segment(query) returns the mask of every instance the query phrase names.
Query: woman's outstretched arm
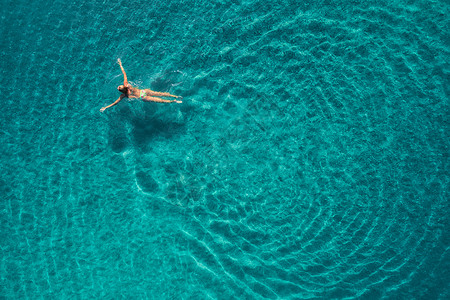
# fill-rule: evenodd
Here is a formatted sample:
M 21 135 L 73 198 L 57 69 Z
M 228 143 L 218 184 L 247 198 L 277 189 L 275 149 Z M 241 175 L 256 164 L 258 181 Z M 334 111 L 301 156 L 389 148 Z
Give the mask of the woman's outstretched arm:
M 121 59 L 119 58 L 118 57 L 118 62 L 120 66 L 122 72 L 124 76 L 124 86 L 128 86 L 127 76 L 125 71 L 122 65 Z
M 102 112 L 106 109 L 111 107 L 119 103 L 122 99 L 126 97 L 124 94 L 121 94 L 117 100 L 113 103 L 107 106 L 100 109 L 101 113 Z

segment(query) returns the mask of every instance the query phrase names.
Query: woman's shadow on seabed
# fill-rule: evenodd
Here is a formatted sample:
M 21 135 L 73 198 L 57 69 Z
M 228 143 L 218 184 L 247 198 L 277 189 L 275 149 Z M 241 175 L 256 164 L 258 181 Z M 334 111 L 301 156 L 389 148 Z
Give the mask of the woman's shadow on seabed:
M 139 150 L 140 152 L 147 153 L 151 151 L 153 145 L 152 141 L 159 138 L 168 139 L 172 138 L 177 135 L 186 133 L 185 120 L 177 120 L 178 109 L 174 109 L 173 104 L 147 103 L 127 103 L 127 106 L 117 107 L 115 114 L 108 114 L 109 124 L 109 130 L 108 143 L 113 151 L 120 154 L 130 147 Z M 138 112 L 135 110 L 141 110 Z

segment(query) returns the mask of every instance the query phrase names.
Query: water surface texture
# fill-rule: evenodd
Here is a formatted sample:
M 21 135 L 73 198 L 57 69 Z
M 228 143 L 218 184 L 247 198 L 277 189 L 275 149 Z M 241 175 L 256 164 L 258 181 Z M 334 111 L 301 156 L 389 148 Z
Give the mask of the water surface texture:
M 2 0 L 0 7 L 2 108 L 0 114 L 0 209 L 1 231 L 0 292 L 2 298 L 161 299 L 450 299 L 450 207 L 448 198 L 450 6 L 448 1 L 187 1 L 48 1 Z M 183 104 L 160 104 L 126 100 L 100 114 L 99 109 L 118 98 L 117 87 L 123 80 L 116 58 L 121 58 L 131 84 L 183 96 Z

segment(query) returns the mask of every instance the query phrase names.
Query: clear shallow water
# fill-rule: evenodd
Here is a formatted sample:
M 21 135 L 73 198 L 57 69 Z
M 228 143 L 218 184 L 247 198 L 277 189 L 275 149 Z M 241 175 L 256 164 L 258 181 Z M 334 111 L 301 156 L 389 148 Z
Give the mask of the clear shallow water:
M 449 5 L 443 1 L 336 2 L 320 1 L 313 3 L 246 1 L 224 2 L 164 2 L 124 1 L 112 4 L 96 1 L 79 4 L 59 0 L 46 5 L 21 1 L 3 1 L 1 24 L 1 78 L 4 85 L 0 135 L 1 151 L 1 295 L 6 298 L 72 297 L 89 298 L 278 298 L 289 299 L 346 298 L 449 299 L 450 256 L 448 184 Z M 116 59 L 120 57 L 133 84 L 184 96 L 181 106 L 125 101 L 101 114 L 98 109 L 119 97 L 115 87 L 123 80 Z

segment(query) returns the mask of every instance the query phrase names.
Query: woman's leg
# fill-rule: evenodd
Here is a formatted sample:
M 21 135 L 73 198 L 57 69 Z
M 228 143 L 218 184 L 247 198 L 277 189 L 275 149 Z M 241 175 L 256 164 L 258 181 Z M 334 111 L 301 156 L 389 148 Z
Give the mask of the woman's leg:
M 182 103 L 181 101 L 175 100 L 168 100 L 156 97 L 151 97 L 147 96 L 143 98 L 142 99 L 142 100 L 150 102 L 156 102 L 165 103 L 169 103 L 173 102 Z
M 181 98 L 181 96 L 171 95 L 173 94 L 163 92 L 159 92 L 153 91 L 149 89 L 145 89 L 146 94 L 152 96 L 169 97 Z

